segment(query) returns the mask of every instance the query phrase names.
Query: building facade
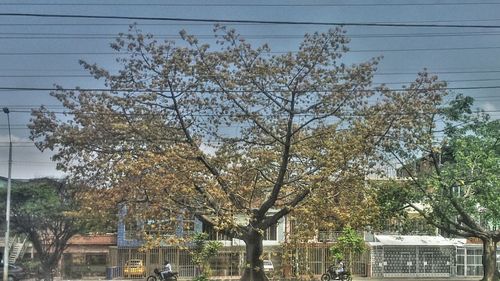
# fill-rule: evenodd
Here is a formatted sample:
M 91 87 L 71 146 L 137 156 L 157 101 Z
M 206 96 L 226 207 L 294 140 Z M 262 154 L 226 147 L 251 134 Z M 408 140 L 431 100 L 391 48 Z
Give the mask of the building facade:
M 107 264 L 109 263 L 109 252 L 110 247 L 116 246 L 116 234 L 97 234 L 95 235 L 77 235 L 71 238 L 61 260 L 60 266 L 62 279 L 80 279 L 86 277 L 105 276 Z

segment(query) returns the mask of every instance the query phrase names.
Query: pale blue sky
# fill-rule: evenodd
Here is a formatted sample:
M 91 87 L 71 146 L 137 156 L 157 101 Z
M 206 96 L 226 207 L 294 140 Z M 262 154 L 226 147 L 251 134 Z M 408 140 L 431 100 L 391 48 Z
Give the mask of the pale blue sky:
M 200 18 L 221 19 L 332 22 L 375 22 L 479 25 L 500 25 L 500 2 L 488 0 L 443 0 L 412 1 L 408 0 L 306 1 L 249 1 L 200 1 L 120 0 L 92 1 L 30 0 L 16 1 L 0 0 L 0 13 L 30 13 L 152 17 Z M 399 83 L 413 80 L 417 72 L 425 68 L 438 73 L 441 79 L 449 81 L 449 86 L 454 88 L 500 86 L 500 29 L 458 28 L 357 27 L 346 27 L 348 34 L 352 36 L 351 48 L 353 52 L 346 57 L 347 63 L 360 62 L 375 56 L 384 56 L 375 82 L 394 83 L 390 86 L 401 87 Z M 0 87 L 52 87 L 54 83 L 67 87 L 100 87 L 99 83 L 87 76 L 78 64 L 79 59 L 95 62 L 111 69 L 117 69 L 109 44 L 117 33 L 126 31 L 132 20 L 78 19 L 44 18 L 0 16 Z M 29 109 L 43 104 L 55 109 L 61 109 L 46 91 L 0 91 L 0 107 L 8 106 L 11 110 L 11 120 L 14 143 L 13 178 L 24 178 L 58 175 L 48 157 L 39 153 L 29 143 L 26 125 L 29 119 Z M 301 37 L 305 32 L 325 31 L 330 27 L 318 25 L 247 25 L 231 25 L 252 42 L 259 44 L 267 41 L 274 52 L 296 50 Z M 147 21 L 137 20 L 138 25 L 143 31 L 174 39 L 180 29 L 202 36 L 211 34 L 212 24 Z M 500 96 L 498 88 L 461 90 L 455 91 L 477 97 L 477 106 L 488 111 L 496 118 L 500 117 Z M 0 175 L 7 176 L 7 120 L 3 112 L 0 116 Z M 231 2 L 233 6 L 223 5 Z

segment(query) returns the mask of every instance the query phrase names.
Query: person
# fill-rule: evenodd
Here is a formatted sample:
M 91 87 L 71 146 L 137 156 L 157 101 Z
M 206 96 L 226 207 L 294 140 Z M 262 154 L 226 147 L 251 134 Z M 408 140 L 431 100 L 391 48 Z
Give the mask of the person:
M 340 262 L 339 262 L 337 270 L 335 272 L 337 276 L 338 276 L 345 272 L 345 265 L 343 261 L 344 260 L 340 260 Z
M 170 264 L 168 260 L 166 260 L 164 264 L 164 267 L 162 272 L 161 273 L 163 279 L 166 279 L 173 275 L 172 269 L 172 266 Z

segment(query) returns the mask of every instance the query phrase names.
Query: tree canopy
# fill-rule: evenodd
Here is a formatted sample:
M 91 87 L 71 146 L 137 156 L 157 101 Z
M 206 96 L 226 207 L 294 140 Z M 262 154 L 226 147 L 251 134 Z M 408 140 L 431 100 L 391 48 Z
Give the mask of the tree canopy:
M 78 218 L 74 215 L 78 207 L 75 194 L 76 190 L 57 180 L 45 178 L 43 179 L 36 179 L 25 182 L 17 182 L 13 184 L 11 198 L 11 225 L 14 232 L 26 235 L 36 251 L 41 267 L 43 277 L 49 280 L 52 278 L 51 272 L 57 267 L 63 252 L 66 248 L 68 240 L 83 229 L 83 225 Z M 2 208 L 6 207 L 2 202 Z M 0 191 L 4 193 L 5 189 Z
M 480 238 L 483 243 L 483 256 L 484 280 L 498 280 L 498 272 L 496 268 L 496 246 L 500 238 L 500 176 L 498 172 L 500 167 L 500 120 L 490 120 L 488 116 L 481 113 L 473 113 L 469 110 L 473 102 L 471 98 L 458 97 L 425 125 L 420 133 L 420 141 L 410 149 L 399 148 L 390 151 L 394 159 L 400 164 L 399 173 L 402 178 L 384 191 L 386 196 L 392 194 L 391 207 L 410 206 L 432 225 L 442 230 L 444 234 Z
M 215 26 L 216 46 L 210 46 L 181 30 L 182 42 L 165 41 L 159 42 L 132 27 L 130 34 L 123 34 L 110 46 L 121 55 L 117 61 L 122 68 L 115 74 L 96 65 L 82 61 L 82 65 L 97 79 L 101 79 L 110 90 L 101 92 L 87 90 L 67 91 L 62 88 L 52 93 L 66 108 L 67 116 L 60 116 L 43 107 L 33 112 L 32 137 L 40 149 L 53 149 L 59 168 L 96 189 L 88 202 L 108 206 L 123 202 L 136 214 L 144 219 L 169 217 L 172 221 L 189 211 L 233 237 L 241 239 L 247 244 L 247 265 L 243 280 L 262 280 L 266 278 L 262 270 L 262 242 L 264 230 L 292 212 L 307 212 L 324 221 L 340 221 L 350 219 L 349 212 L 366 204 L 372 206 L 363 192 L 365 176 L 374 165 L 376 152 L 389 132 L 395 137 L 411 137 L 412 128 L 421 126 L 422 113 L 434 112 L 445 94 L 445 84 L 424 72 L 419 74 L 415 81 L 399 92 L 382 85 L 373 87 L 372 80 L 379 59 L 347 66 L 342 59 L 349 41 L 342 29 L 332 29 L 324 33 L 306 34 L 296 53 L 274 54 L 268 45 L 254 47 L 232 29 Z M 247 221 L 237 220 L 235 214 L 246 215 Z

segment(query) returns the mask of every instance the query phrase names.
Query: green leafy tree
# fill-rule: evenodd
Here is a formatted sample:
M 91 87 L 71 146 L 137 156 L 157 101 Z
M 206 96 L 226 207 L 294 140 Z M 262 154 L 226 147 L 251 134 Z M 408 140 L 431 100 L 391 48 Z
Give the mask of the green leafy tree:
M 262 261 L 264 232 L 292 212 L 319 213 L 317 217 L 344 220 L 351 213 L 338 211 L 347 205 L 361 206 L 368 201 L 361 191 L 364 187 L 362 181 L 386 132 L 392 128 L 419 126 L 419 112 L 432 112 L 442 99 L 445 84 L 423 72 L 404 91 L 393 91 L 384 86 L 374 87 L 371 82 L 379 59 L 347 66 L 341 57 L 348 51 L 348 39 L 340 28 L 306 35 L 297 52 L 274 55 L 268 45 L 254 47 L 233 30 L 222 27 L 215 27 L 216 46 L 209 46 L 182 30 L 182 42 L 159 42 L 132 27 L 130 34 L 122 34 L 111 47 L 121 55 L 117 62 L 123 67 L 116 74 L 88 62 L 80 62 L 95 78 L 103 80 L 110 90 L 101 92 L 88 90 L 67 91 L 62 88 L 52 93 L 65 107 L 69 117 L 61 117 L 43 107 L 33 112 L 32 136 L 40 149 L 54 149 L 59 168 L 70 174 L 75 181 L 81 180 L 95 189 L 94 200 L 88 200 L 94 210 L 126 203 L 130 211 L 144 221 L 151 219 L 174 221 L 186 211 L 199 217 L 219 231 L 246 242 L 246 266 L 241 280 L 266 280 Z
M 349 226 L 348 226 L 343 229 L 342 234 L 338 237 L 336 242 L 330 249 L 331 256 L 338 261 L 343 260 L 347 262 L 348 269 L 352 272 L 353 261 L 355 256 L 363 253 L 366 248 L 365 244 L 364 239 L 358 232 Z
M 484 272 L 483 281 L 498 281 L 499 277 L 496 262 L 496 247 L 500 237 L 500 162 L 500 120 L 489 120 L 487 115 L 471 113 L 472 99 L 459 97 L 447 107 L 442 109 L 440 113 L 432 116 L 428 123 L 423 123 L 422 128 L 418 133 L 419 141 L 402 148 L 401 143 L 392 147 L 397 149 L 390 150 L 395 159 L 400 165 L 400 175 L 407 179 L 394 182 L 385 190 L 386 194 L 393 194 L 392 207 L 403 207 L 408 206 L 414 209 L 432 225 L 449 234 L 469 238 L 479 238 L 483 243 L 483 266 Z
M 196 280 L 208 280 L 211 274 L 210 263 L 209 264 L 210 258 L 216 256 L 219 251 L 223 245 L 218 241 L 208 241 L 208 234 L 204 233 L 196 233 L 192 240 L 193 245 L 190 251 L 193 263 L 197 266 L 198 271 L 201 275 L 196 278 Z
M 42 277 L 46 280 L 52 280 L 52 273 L 56 268 L 64 250 L 66 249 L 69 239 L 82 230 L 82 226 L 78 219 L 71 214 L 78 209 L 75 198 L 75 189 L 69 188 L 66 184 L 61 181 L 45 178 L 43 179 L 37 179 L 26 182 L 17 182 L 13 185 L 11 197 L 11 223 L 13 231 L 27 236 L 37 254 L 40 266 Z M 1 190 L 2 194 L 6 190 Z M 4 203 L 1 207 L 5 208 Z
M 428 221 L 417 212 L 412 212 L 411 206 L 407 203 L 416 198 L 410 194 L 401 189 L 400 183 L 381 181 L 371 182 L 371 186 L 374 187 L 372 191 L 374 200 L 378 207 L 377 215 L 372 219 L 373 224 L 370 226 L 373 231 L 384 231 L 395 232 L 402 235 L 436 235 L 436 227 L 428 223 Z

